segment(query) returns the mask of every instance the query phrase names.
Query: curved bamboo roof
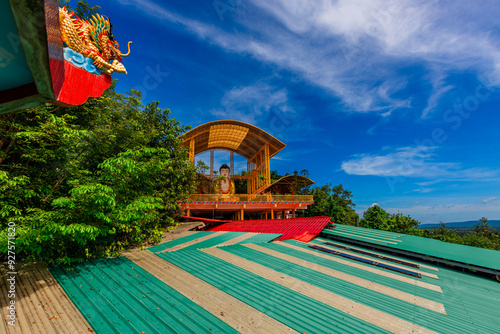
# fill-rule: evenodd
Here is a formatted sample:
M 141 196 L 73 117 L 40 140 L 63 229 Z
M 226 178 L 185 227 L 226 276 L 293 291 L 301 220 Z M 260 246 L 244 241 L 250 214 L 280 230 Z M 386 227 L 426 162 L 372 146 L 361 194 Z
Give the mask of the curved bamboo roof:
M 261 129 L 247 123 L 233 120 L 222 120 L 207 123 L 199 126 L 191 130 L 184 134 L 184 146 L 189 147 L 191 139 L 194 139 L 195 143 L 194 155 L 196 155 L 212 149 L 219 149 L 228 150 L 238 154 L 248 159 L 252 158 L 267 144 L 269 144 L 269 157 L 273 156 L 283 149 L 286 145 L 268 133 Z
M 301 189 L 311 185 L 315 183 L 314 181 L 307 177 L 302 175 L 297 175 L 293 174 L 291 175 L 287 175 L 279 179 L 270 185 L 266 188 L 261 191 L 264 192 L 271 192 L 275 191 L 279 189 L 292 189 L 293 185 L 295 184 Z M 289 190 L 286 191 L 289 192 Z

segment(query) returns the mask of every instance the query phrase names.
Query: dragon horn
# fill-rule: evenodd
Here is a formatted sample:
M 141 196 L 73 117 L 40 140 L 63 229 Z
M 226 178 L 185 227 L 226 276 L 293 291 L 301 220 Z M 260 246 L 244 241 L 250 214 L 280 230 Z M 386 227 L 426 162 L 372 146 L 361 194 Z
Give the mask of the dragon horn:
M 124 54 L 120 54 L 121 57 L 126 57 L 130 55 L 130 45 L 132 42 L 133 41 L 129 41 L 128 44 L 128 53 Z

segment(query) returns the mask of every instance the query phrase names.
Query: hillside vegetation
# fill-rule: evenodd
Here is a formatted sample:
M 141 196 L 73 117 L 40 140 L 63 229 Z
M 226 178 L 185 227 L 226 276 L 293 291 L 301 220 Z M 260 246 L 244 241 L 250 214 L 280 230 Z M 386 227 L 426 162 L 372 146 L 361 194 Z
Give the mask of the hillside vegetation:
M 420 222 L 408 216 L 404 216 L 401 214 L 390 214 L 375 204 L 367 210 L 360 221 L 360 226 L 365 227 L 396 232 L 418 236 L 441 240 L 441 241 L 496 250 L 500 250 L 500 235 L 497 229 L 492 228 L 488 223 L 486 218 L 482 218 L 471 228 L 459 230 L 450 228 L 443 223 L 441 223 L 437 226 L 426 229 L 419 229 Z
M 158 108 L 158 101 L 143 106 L 140 92 L 132 91 L 126 95 L 116 93 L 111 87 L 102 97 L 90 101 L 82 106 L 69 109 L 48 105 L 0 116 L 0 248 L 6 251 L 8 242 L 8 223 L 15 224 L 16 256 L 25 260 L 41 260 L 53 263 L 69 263 L 94 257 L 116 255 L 129 246 L 141 244 L 146 241 L 159 242 L 164 227 L 175 224 L 174 215 L 179 209 L 177 201 L 187 197 L 193 189 L 195 171 L 178 136 L 188 129 L 169 117 L 170 111 Z

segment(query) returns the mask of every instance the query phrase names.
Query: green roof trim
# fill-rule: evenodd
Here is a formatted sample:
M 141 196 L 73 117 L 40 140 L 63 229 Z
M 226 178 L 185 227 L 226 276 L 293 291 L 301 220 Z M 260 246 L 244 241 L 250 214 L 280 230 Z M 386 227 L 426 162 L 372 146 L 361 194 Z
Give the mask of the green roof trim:
M 330 229 L 324 229 L 321 233 L 325 236 L 332 236 L 346 240 L 352 240 L 372 244 L 419 254 L 441 259 L 452 261 L 474 266 L 500 271 L 500 251 L 486 249 L 444 242 L 438 240 L 386 231 L 371 229 L 367 228 L 336 224 L 337 227 Z
M 14 16 L 25 55 L 39 93 L 41 95 L 47 99 L 56 99 L 52 87 L 52 80 L 49 59 L 47 31 L 47 25 L 45 17 L 45 2 L 50 3 L 54 2 L 53 0 L 45 1 L 19 0 L 10 0 L 12 11 Z
M 47 39 L 47 28 L 45 10 L 50 7 L 57 8 L 57 1 L 53 0 L 40 1 L 24 0 L 9 0 L 11 11 L 18 31 L 8 33 L 10 47 L 14 47 L 13 51 L 15 54 L 17 64 L 24 68 L 23 70 L 15 70 L 18 66 L 12 69 L 19 73 L 10 73 L 9 76 L 14 83 L 16 81 L 15 76 L 27 77 L 26 71 L 30 72 L 31 80 L 23 79 L 23 84 L 15 87 L 11 87 L 11 89 L 22 88 L 27 84 L 31 82 L 35 85 L 32 89 L 23 92 L 16 91 L 15 96 L 21 96 L 13 101 L 5 103 L 0 106 L 0 114 L 8 113 L 17 110 L 35 107 L 55 98 L 53 90 Z M 25 54 L 20 56 L 19 51 Z M 5 90 L 10 94 L 9 90 Z
M 3 31 L 0 35 L 0 91 L 3 91 L 25 85 L 34 82 L 33 78 L 24 54 L 13 14 L 8 1 L 0 1 L 0 31 Z

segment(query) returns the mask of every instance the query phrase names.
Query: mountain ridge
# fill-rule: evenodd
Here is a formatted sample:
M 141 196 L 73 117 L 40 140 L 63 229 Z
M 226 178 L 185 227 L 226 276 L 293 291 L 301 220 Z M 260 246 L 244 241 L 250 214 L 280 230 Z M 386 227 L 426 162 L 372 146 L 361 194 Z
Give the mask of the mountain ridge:
M 451 228 L 465 228 L 472 227 L 477 224 L 480 220 L 472 220 L 474 221 L 454 222 L 445 223 L 445 226 Z M 492 227 L 496 228 L 500 228 L 500 220 L 488 220 L 487 223 Z M 435 224 L 431 223 L 432 224 L 421 224 L 420 223 L 419 228 L 425 228 L 438 227 L 439 223 Z

